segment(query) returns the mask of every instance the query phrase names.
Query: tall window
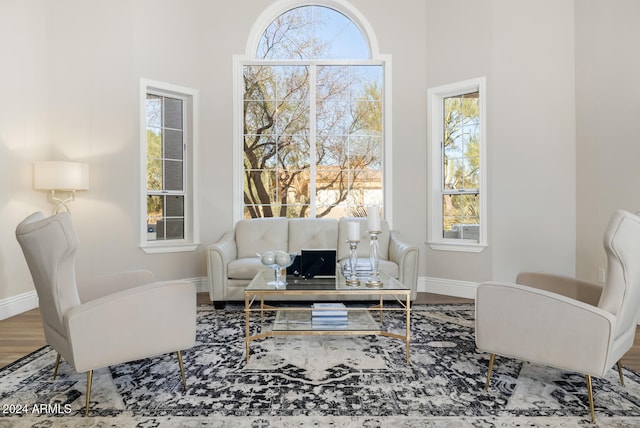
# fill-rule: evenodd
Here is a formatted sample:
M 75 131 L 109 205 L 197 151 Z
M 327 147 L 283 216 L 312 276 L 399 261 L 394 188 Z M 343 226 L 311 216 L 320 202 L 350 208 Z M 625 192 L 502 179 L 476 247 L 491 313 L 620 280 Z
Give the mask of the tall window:
M 430 89 L 428 94 L 431 112 L 430 121 L 431 134 L 430 139 L 431 172 L 429 223 L 429 244 L 435 249 L 479 252 L 486 246 L 486 217 L 484 209 L 486 196 L 484 154 L 486 150 L 485 131 L 485 80 L 482 78 Z
M 144 166 L 144 174 L 142 178 L 144 189 L 143 213 L 141 241 L 143 249 L 149 252 L 191 250 L 195 248 L 195 224 L 193 216 L 194 193 L 193 166 L 194 140 L 193 135 L 194 123 L 194 91 L 186 88 L 181 88 L 160 83 L 143 81 L 143 92 L 142 111 L 144 136 L 142 138 Z
M 359 214 L 367 204 L 383 204 L 384 116 L 384 61 L 372 59 L 369 46 L 357 25 L 342 13 L 324 6 L 303 6 L 287 10 L 272 21 L 261 35 L 252 59 L 242 61 L 242 190 L 242 217 L 337 217 Z

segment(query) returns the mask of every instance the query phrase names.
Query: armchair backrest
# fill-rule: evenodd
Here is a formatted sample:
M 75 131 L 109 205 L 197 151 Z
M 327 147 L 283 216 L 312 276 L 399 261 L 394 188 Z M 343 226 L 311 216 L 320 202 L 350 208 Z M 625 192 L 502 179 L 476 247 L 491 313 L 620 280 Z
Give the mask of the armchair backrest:
M 614 337 L 618 337 L 635 327 L 640 309 L 640 217 L 623 210 L 617 210 L 611 218 L 607 227 L 604 238 L 604 246 L 607 256 L 608 263 L 607 270 L 607 279 L 598 306 L 603 309 L 617 316 L 618 320 Z
M 77 292 L 75 272 L 75 255 L 78 243 L 74 228 L 68 213 L 62 213 L 46 218 L 38 212 L 29 216 L 16 227 L 16 237 L 21 247 L 34 282 L 39 301 L 40 310 L 45 334 L 50 335 L 49 328 L 65 338 L 67 334 L 63 324 L 63 316 L 67 310 L 81 303 Z

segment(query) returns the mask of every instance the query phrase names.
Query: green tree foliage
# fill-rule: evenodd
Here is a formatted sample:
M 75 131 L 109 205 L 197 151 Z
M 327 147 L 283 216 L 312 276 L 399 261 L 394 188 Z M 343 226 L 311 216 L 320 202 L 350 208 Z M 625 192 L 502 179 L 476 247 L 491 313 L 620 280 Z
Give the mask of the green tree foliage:
M 147 190 L 162 190 L 162 139 L 161 134 L 150 129 L 147 129 Z M 147 196 L 147 213 L 150 218 L 157 217 L 162 217 L 162 200 L 160 196 Z
M 479 187 L 479 113 L 478 92 L 457 96 L 444 99 L 443 174 L 443 189 L 446 194 L 443 201 L 443 210 L 445 226 L 445 230 L 450 229 L 453 223 L 479 223 L 479 199 L 477 191 Z

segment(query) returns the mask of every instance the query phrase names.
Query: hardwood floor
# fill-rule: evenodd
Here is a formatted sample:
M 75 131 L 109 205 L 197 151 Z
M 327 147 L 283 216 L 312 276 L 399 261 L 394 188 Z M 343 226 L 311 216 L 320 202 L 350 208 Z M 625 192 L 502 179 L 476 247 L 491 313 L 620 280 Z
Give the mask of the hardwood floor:
M 38 308 L 0 322 L 0 367 L 3 367 L 47 344 L 42 330 L 40 314 Z M 419 293 L 415 303 L 424 304 L 472 303 L 472 300 L 427 293 Z M 622 359 L 623 366 L 640 372 L 640 327 L 636 332 L 635 342 L 632 348 Z M 197 305 L 210 305 L 208 293 L 198 293 Z
M 40 313 L 38 309 L 34 309 L 16 316 L 0 321 L 0 366 L 3 367 L 12 362 L 40 348 L 46 344 L 41 322 Z

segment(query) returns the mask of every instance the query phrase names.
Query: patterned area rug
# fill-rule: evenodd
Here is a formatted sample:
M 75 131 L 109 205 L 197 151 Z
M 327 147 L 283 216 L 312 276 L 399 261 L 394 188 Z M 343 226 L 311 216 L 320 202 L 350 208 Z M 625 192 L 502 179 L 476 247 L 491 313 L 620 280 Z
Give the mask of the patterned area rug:
M 589 426 L 589 413 L 584 376 L 503 358 L 496 358 L 491 387 L 488 393 L 483 392 L 488 355 L 476 352 L 474 342 L 474 305 L 423 305 L 412 308 L 411 364 L 406 364 L 404 343 L 398 339 L 376 336 L 293 336 L 269 338 L 251 343 L 251 361 L 245 365 L 244 346 L 244 314 L 238 307 L 222 311 L 199 307 L 196 347 L 183 352 L 189 390 L 183 389 L 175 354 L 95 370 L 90 416 L 82 417 L 86 376 L 75 372 L 62 361 L 56 381 L 51 379 L 55 353 L 46 347 L 0 370 L 0 427 L 203 427 L 326 427 L 442 427 Z M 606 378 L 593 380 L 598 427 L 640 427 L 640 375 L 625 369 L 625 387 L 620 386 L 616 371 L 612 369 Z M 402 316 L 388 315 L 384 321 L 391 329 L 401 333 L 405 325 Z

